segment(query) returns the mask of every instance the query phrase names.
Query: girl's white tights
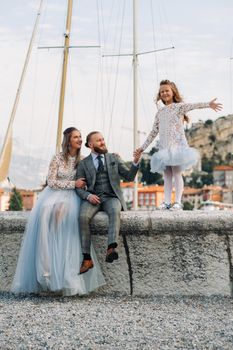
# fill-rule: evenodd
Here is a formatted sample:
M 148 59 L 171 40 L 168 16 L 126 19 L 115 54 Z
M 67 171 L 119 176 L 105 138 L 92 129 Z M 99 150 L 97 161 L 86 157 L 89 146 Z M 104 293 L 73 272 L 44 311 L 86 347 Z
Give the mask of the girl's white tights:
M 170 204 L 171 202 L 172 188 L 172 180 L 174 177 L 175 193 L 176 198 L 175 201 L 181 204 L 181 200 L 184 187 L 183 179 L 181 170 L 179 166 L 167 166 L 164 172 L 164 196 L 165 196 L 164 200 L 166 204 Z

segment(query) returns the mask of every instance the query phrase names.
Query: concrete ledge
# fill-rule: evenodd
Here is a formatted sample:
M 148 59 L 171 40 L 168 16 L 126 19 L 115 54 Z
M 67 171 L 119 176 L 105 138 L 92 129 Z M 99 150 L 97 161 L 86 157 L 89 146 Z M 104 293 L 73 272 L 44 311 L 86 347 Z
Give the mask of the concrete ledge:
M 217 211 L 212 212 L 190 211 L 172 212 L 150 211 L 122 212 L 121 232 L 126 234 L 130 251 L 133 272 L 134 294 L 142 296 L 157 295 L 232 295 L 233 287 L 233 263 L 232 259 L 233 245 L 233 213 Z M 0 282 L 1 290 L 9 291 L 15 268 L 18 254 L 28 214 L 24 212 L 0 212 Z M 106 245 L 106 239 L 108 219 L 104 213 L 98 213 L 92 222 L 93 241 L 107 284 L 103 289 L 104 293 L 110 293 L 114 292 L 129 293 L 129 285 L 128 268 L 121 238 L 119 246 L 120 260 L 112 264 L 106 264 L 104 260 Z
M 130 211 L 121 213 L 121 232 L 134 235 L 144 235 L 165 234 L 169 233 L 173 234 L 177 233 L 186 235 L 192 232 L 203 234 L 204 233 L 213 232 L 217 234 L 226 234 L 233 235 L 233 213 L 228 211 L 225 212 L 219 211 L 206 212 L 202 211 L 166 211 Z M 29 212 L 0 212 L 0 234 L 15 232 L 22 232 L 24 231 Z M 94 234 L 101 235 L 107 233 L 107 227 L 108 219 L 105 213 L 99 212 L 94 218 L 92 222 L 92 230 Z

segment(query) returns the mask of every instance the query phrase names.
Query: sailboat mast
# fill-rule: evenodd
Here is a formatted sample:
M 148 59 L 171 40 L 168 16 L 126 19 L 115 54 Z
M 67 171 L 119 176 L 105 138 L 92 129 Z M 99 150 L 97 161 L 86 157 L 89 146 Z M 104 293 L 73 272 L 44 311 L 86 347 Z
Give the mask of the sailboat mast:
M 133 140 L 134 150 L 139 147 L 138 142 L 138 103 L 137 105 L 138 97 L 138 87 L 137 89 L 138 81 L 138 65 L 137 44 L 137 16 L 138 0 L 133 0 L 133 126 L 134 134 Z M 138 210 L 138 175 L 136 175 L 134 182 L 134 199 L 133 204 L 134 202 L 134 210 Z
M 36 19 L 28 48 L 27 53 L 22 72 L 14 102 L 12 110 L 10 119 L 7 130 L 4 140 L 3 145 L 1 152 L 0 159 L 0 181 L 2 181 L 7 177 L 9 169 L 10 161 L 12 150 L 12 129 L 20 97 L 22 88 L 26 73 L 31 53 L 33 46 L 34 41 L 37 30 L 38 25 L 43 3 L 43 0 L 41 0 L 40 3 Z
M 65 38 L 63 56 L 62 78 L 61 82 L 60 95 L 59 105 L 58 120 L 57 133 L 56 146 L 56 150 L 57 154 L 60 151 L 62 134 L 63 120 L 64 109 L 65 93 L 66 80 L 67 72 L 68 60 L 70 41 L 70 34 L 71 24 L 72 14 L 73 0 L 68 0 L 68 7 L 67 12 L 66 27 Z

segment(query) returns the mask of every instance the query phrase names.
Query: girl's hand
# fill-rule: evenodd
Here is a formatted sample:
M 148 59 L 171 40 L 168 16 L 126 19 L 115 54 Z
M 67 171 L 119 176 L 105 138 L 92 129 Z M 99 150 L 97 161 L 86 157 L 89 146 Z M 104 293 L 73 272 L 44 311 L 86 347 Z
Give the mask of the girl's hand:
M 85 188 L 86 187 L 86 183 L 85 178 L 81 178 L 75 181 L 75 187 L 78 188 Z
M 141 155 L 143 151 L 141 148 L 139 148 L 135 150 L 133 154 L 134 160 L 133 158 L 134 163 L 138 164 L 137 163 L 139 162 Z
M 209 104 L 210 108 L 217 112 L 217 111 L 221 111 L 222 109 L 222 105 L 223 104 L 219 103 L 214 102 L 218 99 L 216 98 L 212 100 L 209 102 Z
M 143 151 L 140 147 L 136 149 L 133 154 L 134 156 L 138 156 L 137 155 L 142 153 Z

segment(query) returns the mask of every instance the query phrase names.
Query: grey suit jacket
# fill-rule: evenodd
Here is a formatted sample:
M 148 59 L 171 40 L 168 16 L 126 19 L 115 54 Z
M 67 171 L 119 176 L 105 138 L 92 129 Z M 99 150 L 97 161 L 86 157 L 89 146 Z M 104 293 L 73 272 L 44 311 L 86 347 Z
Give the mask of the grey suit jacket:
M 121 177 L 129 181 L 133 181 L 135 177 L 138 170 L 139 166 L 132 165 L 130 169 L 128 168 L 120 157 L 115 154 L 111 153 L 107 153 L 105 156 L 106 165 L 108 172 L 110 183 L 115 194 L 120 201 L 122 205 L 122 210 L 127 210 L 127 209 L 120 186 L 120 179 Z M 77 170 L 77 179 L 81 178 L 85 178 L 87 183 L 86 189 L 80 189 L 76 188 L 77 194 L 83 199 L 87 199 L 88 195 L 94 193 L 94 189 L 96 178 L 96 171 L 91 154 L 89 156 L 79 162 Z

